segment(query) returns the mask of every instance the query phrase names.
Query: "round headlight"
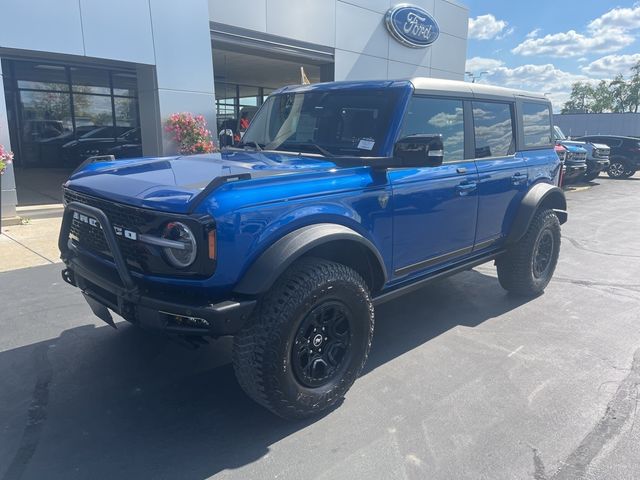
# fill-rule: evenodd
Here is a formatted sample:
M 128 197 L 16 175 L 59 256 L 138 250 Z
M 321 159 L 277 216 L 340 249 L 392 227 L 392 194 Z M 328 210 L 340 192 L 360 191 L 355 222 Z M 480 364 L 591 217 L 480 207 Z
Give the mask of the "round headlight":
M 168 247 L 164 247 L 163 250 L 167 260 L 170 264 L 178 268 L 185 268 L 189 266 L 195 261 L 197 254 L 197 242 L 191 230 L 184 224 L 180 222 L 171 222 L 166 225 L 162 235 L 163 238 L 182 244 L 181 248 Z

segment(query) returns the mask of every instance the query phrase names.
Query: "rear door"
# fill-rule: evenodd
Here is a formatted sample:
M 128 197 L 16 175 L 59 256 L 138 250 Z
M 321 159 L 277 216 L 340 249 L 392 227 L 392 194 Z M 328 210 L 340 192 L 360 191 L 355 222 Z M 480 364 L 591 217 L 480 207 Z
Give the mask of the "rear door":
M 528 178 L 527 166 L 523 157 L 516 154 L 515 103 L 504 101 L 473 100 L 472 104 L 475 160 L 478 172 L 478 215 L 474 250 L 482 250 L 500 243 L 505 237 L 522 198 L 527 190 Z
M 465 113 L 464 103 L 462 99 L 413 96 L 405 116 L 401 137 L 414 134 L 439 134 L 443 136 L 444 150 L 444 164 L 436 167 L 390 169 L 388 176 L 393 189 L 394 222 L 393 233 L 393 260 L 395 277 L 401 277 L 420 274 L 456 261 L 472 252 L 475 233 L 478 206 L 477 175 L 475 164 L 472 159 L 465 159 Z

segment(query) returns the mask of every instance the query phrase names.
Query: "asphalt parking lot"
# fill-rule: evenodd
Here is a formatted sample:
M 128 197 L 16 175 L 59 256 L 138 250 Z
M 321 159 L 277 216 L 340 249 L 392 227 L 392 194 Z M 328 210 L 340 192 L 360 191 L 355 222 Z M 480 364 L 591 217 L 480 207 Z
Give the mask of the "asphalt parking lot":
M 378 308 L 373 349 L 366 370 L 338 409 L 314 421 L 287 423 L 257 406 L 240 391 L 230 365 L 230 342 L 224 339 L 193 351 L 166 339 L 150 336 L 123 322 L 114 330 L 93 317 L 79 292 L 60 281 L 58 264 L 0 273 L 0 480 L 32 479 L 201 478 L 242 479 L 515 479 L 640 478 L 640 421 L 635 421 L 640 385 L 640 175 L 629 180 L 617 182 L 601 176 L 588 188 L 568 192 L 570 219 L 563 229 L 563 241 L 557 274 L 544 295 L 530 301 L 513 300 L 499 286 L 491 264 L 438 282 L 425 289 Z

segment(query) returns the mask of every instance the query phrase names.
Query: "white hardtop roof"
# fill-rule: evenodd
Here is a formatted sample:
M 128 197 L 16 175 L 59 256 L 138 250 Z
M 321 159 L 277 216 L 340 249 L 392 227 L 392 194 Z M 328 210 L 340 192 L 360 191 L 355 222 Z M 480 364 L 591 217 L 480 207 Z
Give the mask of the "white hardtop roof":
M 460 81 L 421 77 L 415 77 L 407 79 L 413 84 L 416 91 L 420 93 L 459 94 L 466 94 L 472 96 L 499 97 L 526 97 L 547 102 L 551 101 L 543 95 L 519 90 L 483 84 Z

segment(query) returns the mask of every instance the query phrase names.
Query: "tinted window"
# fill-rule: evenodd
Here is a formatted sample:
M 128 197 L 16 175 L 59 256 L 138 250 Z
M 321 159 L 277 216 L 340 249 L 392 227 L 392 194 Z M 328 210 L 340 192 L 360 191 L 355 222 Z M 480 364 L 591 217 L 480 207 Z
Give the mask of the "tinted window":
M 511 106 L 505 103 L 483 102 L 473 102 L 473 111 L 475 138 L 475 157 L 480 158 L 504 156 L 513 154 L 515 150 L 515 139 L 512 116 Z
M 552 144 L 551 117 L 550 107 L 546 104 L 523 102 L 523 119 L 524 143 L 525 147 L 547 146 Z
M 464 156 L 464 137 L 463 104 L 460 100 L 439 99 L 420 97 L 414 97 L 411 101 L 404 120 L 401 137 L 417 134 L 442 134 L 444 146 L 444 162 L 453 162 L 462 160 Z

